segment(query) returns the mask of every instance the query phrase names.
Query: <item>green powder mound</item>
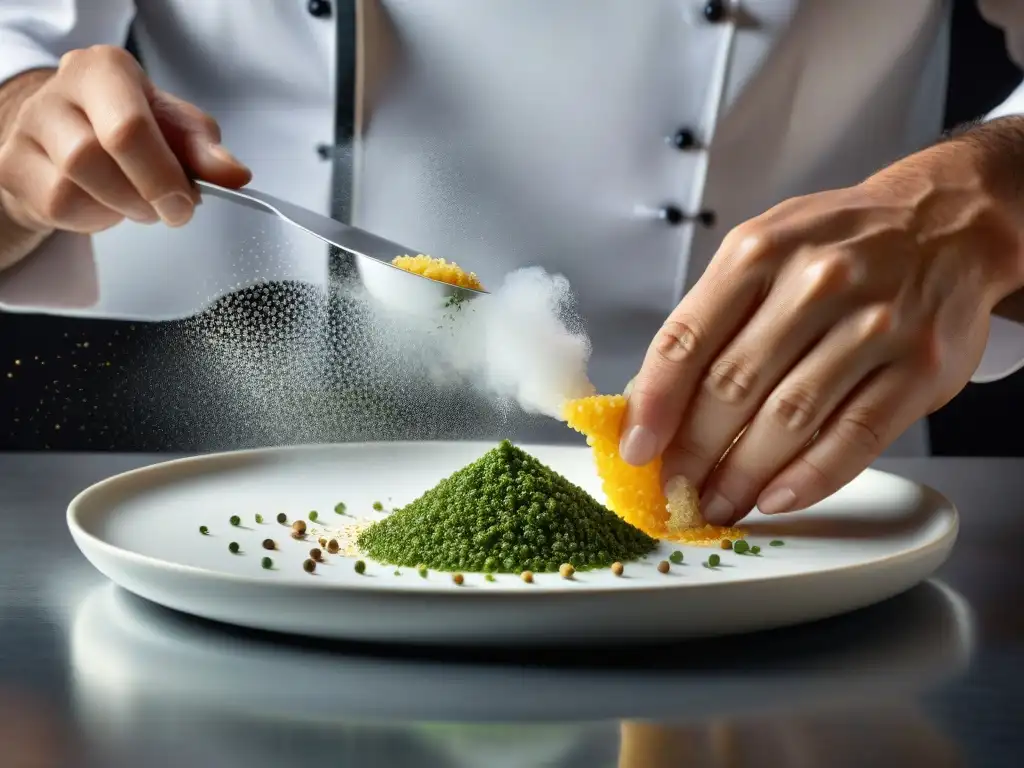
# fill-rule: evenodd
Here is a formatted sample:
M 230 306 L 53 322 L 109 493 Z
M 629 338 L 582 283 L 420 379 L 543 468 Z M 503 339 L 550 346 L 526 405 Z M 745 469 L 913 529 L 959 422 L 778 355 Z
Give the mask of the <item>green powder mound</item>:
M 506 440 L 479 459 L 450 476 L 419 498 L 361 532 L 357 545 L 371 558 L 385 564 L 412 567 L 422 564 L 433 570 L 449 571 L 518 573 L 522 571 L 552 572 L 568 561 L 578 570 L 606 567 L 617 561 L 635 560 L 655 549 L 656 541 L 603 507 L 590 495 Z

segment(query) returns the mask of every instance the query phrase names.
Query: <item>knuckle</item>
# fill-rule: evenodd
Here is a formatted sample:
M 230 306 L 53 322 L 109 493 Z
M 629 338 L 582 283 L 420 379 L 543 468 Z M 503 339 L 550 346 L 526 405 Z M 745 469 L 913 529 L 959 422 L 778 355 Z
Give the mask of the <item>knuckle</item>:
M 119 119 L 104 135 L 99 137 L 100 144 L 107 151 L 114 155 L 124 154 L 139 144 L 148 131 L 148 121 L 144 114 L 136 112 Z
M 664 323 L 655 338 L 652 346 L 654 352 L 663 362 L 674 365 L 691 360 L 698 354 L 704 337 L 699 325 L 693 318 L 687 318 L 679 320 L 669 320 Z
M 885 446 L 883 431 L 878 415 L 868 408 L 852 408 L 838 419 L 835 425 L 835 434 L 841 442 L 858 450 L 866 455 L 874 457 L 881 453 Z
M 117 66 L 122 66 L 134 64 L 135 60 L 129 52 L 120 46 L 104 45 L 95 45 L 86 50 L 91 58 L 105 64 Z
M 704 382 L 705 390 L 720 401 L 731 404 L 742 402 L 750 398 L 754 391 L 757 379 L 755 372 L 756 367 L 745 361 L 738 359 L 723 359 L 716 362 L 709 370 Z
M 94 164 L 96 160 L 104 151 L 97 137 L 90 133 L 73 141 L 56 163 L 58 169 L 63 175 L 73 178 L 80 176 L 88 168 Z
M 816 252 L 802 268 L 800 276 L 804 288 L 803 293 L 805 302 L 816 302 L 832 298 L 845 292 L 856 284 L 856 269 L 851 257 L 841 252 Z
M 760 268 L 765 262 L 769 261 L 777 250 L 774 239 L 769 229 L 759 224 L 755 221 L 749 221 L 735 227 L 728 235 L 731 243 L 730 261 L 741 271 L 754 270 Z
M 876 305 L 866 309 L 861 313 L 857 323 L 857 334 L 859 339 L 863 341 L 871 341 L 890 334 L 894 329 L 897 322 L 893 308 L 887 305 Z
M 793 387 L 780 391 L 768 400 L 767 405 L 768 414 L 776 423 L 787 431 L 793 433 L 805 432 L 811 425 L 817 423 L 820 411 L 820 405 L 817 399 L 809 393 L 808 387 Z

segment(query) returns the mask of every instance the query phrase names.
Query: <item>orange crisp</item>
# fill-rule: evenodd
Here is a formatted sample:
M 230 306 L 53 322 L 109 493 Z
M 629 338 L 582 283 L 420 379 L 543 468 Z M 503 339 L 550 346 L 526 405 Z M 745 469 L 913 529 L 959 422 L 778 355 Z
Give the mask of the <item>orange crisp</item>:
M 715 546 L 724 538 L 737 539 L 745 535 L 741 529 L 707 525 L 699 511 L 699 501 L 695 490 L 686 481 L 675 481 L 667 488 L 668 498 L 663 491 L 661 479 L 662 463 L 660 457 L 641 467 L 630 465 L 620 457 L 618 448 L 627 402 L 624 395 L 598 395 L 568 401 L 564 407 L 563 415 L 569 426 L 585 435 L 594 455 L 598 473 L 602 480 L 608 508 L 633 525 L 654 537 L 698 545 Z
M 391 261 L 393 265 L 403 270 L 456 286 L 479 291 L 484 288 L 475 274 L 464 270 L 455 263 L 446 261 L 442 258 L 435 258 L 420 254 L 415 256 L 406 255 L 397 257 Z

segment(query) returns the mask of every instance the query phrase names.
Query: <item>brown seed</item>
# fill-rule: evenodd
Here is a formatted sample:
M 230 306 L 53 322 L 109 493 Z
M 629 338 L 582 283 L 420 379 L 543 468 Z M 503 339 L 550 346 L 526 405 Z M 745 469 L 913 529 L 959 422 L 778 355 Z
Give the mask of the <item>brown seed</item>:
M 720 545 L 722 550 L 731 550 L 733 547 L 733 542 L 728 539 L 723 539 Z
M 263 541 L 262 544 L 263 548 L 268 550 L 272 550 L 276 549 L 276 545 L 274 541 L 268 538 Z
M 327 539 L 324 537 L 320 537 L 317 542 L 321 545 L 319 546 L 326 548 L 327 544 Z
M 317 562 L 322 561 L 322 553 L 321 549 L 317 548 L 312 548 L 309 553 L 311 559 Z
M 457 585 L 461 586 L 464 582 L 464 576 L 460 573 L 455 573 L 452 577 L 453 582 Z
M 575 568 L 569 563 L 565 563 L 560 566 L 559 571 L 560 574 L 563 579 L 572 579 L 575 572 Z
M 296 520 L 292 525 L 293 534 L 305 535 L 306 531 L 306 523 L 302 520 Z
M 611 567 L 612 571 L 615 576 L 621 576 L 624 571 L 624 565 L 620 562 L 614 562 Z
M 316 568 L 316 562 L 312 559 L 306 559 L 303 564 L 303 569 L 308 573 L 313 573 Z
M 658 563 L 657 570 L 663 574 L 667 574 L 670 570 L 670 565 L 668 561 L 663 561 Z
M 334 554 L 338 552 L 341 547 L 336 539 L 332 539 L 327 542 L 327 548 L 328 552 Z
M 534 577 L 532 571 L 524 571 L 521 575 L 521 579 L 526 583 L 533 583 Z

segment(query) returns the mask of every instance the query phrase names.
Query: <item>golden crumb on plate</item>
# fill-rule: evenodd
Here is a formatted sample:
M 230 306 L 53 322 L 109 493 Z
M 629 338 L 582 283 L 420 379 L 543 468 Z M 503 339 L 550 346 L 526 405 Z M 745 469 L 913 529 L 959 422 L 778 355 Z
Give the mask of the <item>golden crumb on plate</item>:
M 442 258 L 435 258 L 420 254 L 415 256 L 404 255 L 393 258 L 392 265 L 409 272 L 452 285 L 479 291 L 483 290 L 482 284 L 474 273 L 467 272 L 453 262 L 448 262 Z

